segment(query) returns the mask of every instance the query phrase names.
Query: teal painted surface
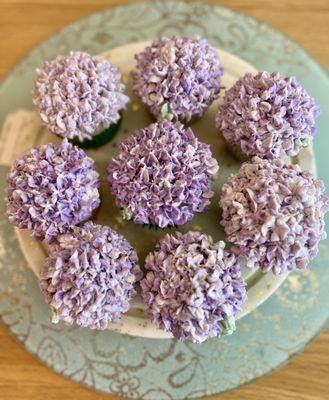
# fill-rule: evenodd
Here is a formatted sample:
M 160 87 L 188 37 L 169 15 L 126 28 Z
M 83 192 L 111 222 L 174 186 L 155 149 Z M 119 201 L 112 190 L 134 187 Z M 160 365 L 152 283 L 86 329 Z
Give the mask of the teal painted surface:
M 0 224 L 0 312 L 3 321 L 15 337 L 32 353 L 56 371 L 94 389 L 131 398 L 156 399 L 185 399 L 205 396 L 231 389 L 272 371 L 297 352 L 326 325 L 329 317 L 328 297 L 329 283 L 329 239 L 321 243 L 318 257 L 307 271 L 291 274 L 280 289 L 267 302 L 238 324 L 238 331 L 231 337 L 209 341 L 201 345 L 183 344 L 170 339 L 161 341 L 133 338 L 109 332 L 97 332 L 51 325 L 48 320 L 48 313 L 32 273 L 27 269 L 13 230 L 1 216 Z M 206 38 L 216 46 L 247 60 L 261 70 L 278 70 L 287 74 L 294 74 L 316 99 L 323 110 L 318 122 L 318 134 L 314 143 L 319 174 L 329 188 L 328 145 L 327 131 L 329 124 L 329 78 L 318 64 L 297 45 L 262 23 L 223 8 L 196 3 L 166 0 L 119 7 L 94 15 L 69 26 L 44 42 L 17 66 L 0 89 L 1 104 L 0 127 L 7 113 L 19 107 L 32 108 L 30 93 L 33 83 L 35 67 L 43 60 L 77 49 L 98 53 L 121 44 L 153 38 L 162 35 L 188 35 L 197 34 Z M 0 179 L 3 188 L 7 170 L 2 167 Z M 3 195 L 1 195 L 1 210 L 3 210 Z

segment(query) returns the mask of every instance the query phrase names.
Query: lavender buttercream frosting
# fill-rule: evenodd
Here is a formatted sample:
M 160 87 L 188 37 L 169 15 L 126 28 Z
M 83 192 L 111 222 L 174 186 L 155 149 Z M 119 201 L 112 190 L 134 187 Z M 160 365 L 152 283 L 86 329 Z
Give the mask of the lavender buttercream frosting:
M 124 94 L 125 86 L 121 81 L 121 75 L 118 69 L 102 58 L 90 55 L 83 52 L 71 52 L 69 56 L 59 56 L 54 60 L 44 62 L 42 68 L 37 70 L 33 100 L 39 111 L 43 123 L 54 133 L 64 138 L 75 139 L 82 141 L 92 139 L 93 135 L 115 123 L 121 118 L 119 112 L 125 108 L 129 98 Z
M 109 323 L 117 322 L 123 313 L 127 312 L 130 307 L 129 303 L 135 292 L 134 283 L 141 279 L 141 271 L 138 265 L 138 261 L 136 252 L 125 238 L 106 226 L 101 226 L 88 221 L 83 227 L 73 227 L 71 231 L 59 237 L 57 243 L 51 245 L 49 257 L 45 261 L 41 269 L 39 283 L 42 292 L 53 313 L 53 322 L 61 321 L 67 325 L 76 324 L 81 327 L 87 327 L 93 329 L 106 329 Z
M 218 167 L 217 161 L 212 157 L 210 146 L 197 140 L 191 128 L 185 128 L 180 122 L 161 121 L 139 130 L 118 145 L 119 153 L 112 161 L 108 167 L 108 182 L 115 197 L 116 205 L 123 209 L 123 216 L 127 219 L 132 219 L 135 223 L 155 225 L 162 228 L 183 224 L 191 220 L 195 212 L 202 212 L 208 206 L 213 195 L 211 184 Z
M 25 155 L 14 163 L 7 178 L 6 199 L 6 211 L 10 223 L 20 228 L 31 230 L 33 236 L 40 240 L 44 239 L 48 242 L 52 242 L 58 234 L 64 233 L 71 227 L 89 218 L 100 203 L 98 188 L 99 184 L 99 175 L 96 171 L 94 161 L 86 155 L 84 151 L 69 143 L 65 138 L 59 146 L 51 144 L 43 145 L 29 149 Z
M 301 149 L 311 144 L 316 131 L 315 120 L 320 115 L 320 109 L 306 91 L 297 81 L 295 77 L 284 77 L 278 72 L 271 73 L 262 72 L 254 76 L 248 73 L 234 84 L 226 93 L 220 106 L 216 121 L 217 127 L 230 145 L 239 147 L 243 153 L 249 156 L 257 156 L 270 159 L 286 156 L 295 156 Z
M 193 116 L 201 116 L 218 96 L 221 88 L 221 77 L 223 72 L 217 52 L 205 39 L 180 38 L 175 36 L 171 38 L 163 37 L 155 41 L 142 52 L 135 56 L 137 63 L 136 68 L 132 71 L 133 85 L 133 91 L 144 103 L 155 118 L 161 114 L 162 107 L 166 104 L 174 118 L 186 122 L 190 121 Z
M 298 165 L 289 165 L 278 159 L 270 161 L 255 157 L 249 162 L 242 164 L 239 172 L 231 175 L 227 183 L 223 185 L 220 205 L 223 211 L 221 223 L 225 230 L 228 240 L 234 244 L 233 251 L 239 255 L 246 258 L 248 267 L 260 267 L 263 272 L 272 271 L 276 276 L 295 269 L 306 268 L 310 260 L 316 256 L 319 242 L 326 237 L 324 229 L 324 216 L 329 208 L 329 199 L 324 194 L 324 185 L 322 181 L 318 180 L 308 171 L 302 171 Z
M 240 265 L 235 255 L 223 249 L 224 242 L 213 243 L 212 238 L 202 233 L 189 231 L 185 234 L 179 233 L 166 235 L 159 240 L 154 251 L 147 256 L 145 264 L 147 272 L 146 277 L 141 281 L 142 297 L 152 321 L 163 329 L 172 332 L 175 338 L 182 340 L 190 340 L 198 344 L 209 338 L 233 333 L 235 329 L 234 318 L 246 300 L 246 283 L 242 277 Z

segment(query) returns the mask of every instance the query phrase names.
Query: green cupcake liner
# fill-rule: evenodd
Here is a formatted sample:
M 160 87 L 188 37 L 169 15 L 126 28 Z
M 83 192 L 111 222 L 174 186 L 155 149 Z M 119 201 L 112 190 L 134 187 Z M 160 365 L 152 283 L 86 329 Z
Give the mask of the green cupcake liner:
M 106 144 L 111 141 L 118 131 L 120 127 L 122 118 L 121 116 L 117 123 L 113 123 L 107 128 L 99 133 L 95 135 L 89 140 L 85 140 L 82 142 L 77 139 L 72 139 L 69 141 L 73 144 L 85 149 L 95 149 L 100 147 Z

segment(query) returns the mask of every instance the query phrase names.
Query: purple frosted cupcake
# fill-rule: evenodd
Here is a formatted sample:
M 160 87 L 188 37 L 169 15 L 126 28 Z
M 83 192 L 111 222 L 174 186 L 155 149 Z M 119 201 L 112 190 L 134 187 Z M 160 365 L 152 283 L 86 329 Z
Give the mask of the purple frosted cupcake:
M 248 267 L 259 267 L 263 272 L 272 271 L 276 276 L 295 269 L 306 268 L 310 260 L 316 256 L 319 242 L 326 237 L 324 229 L 324 216 L 329 207 L 329 200 L 324 194 L 324 186 L 322 181 L 316 180 L 310 172 L 304 171 L 297 165 L 289 165 L 278 159 L 270 161 L 255 157 L 249 162 L 242 164 L 239 172 L 231 175 L 227 183 L 223 185 L 220 205 L 223 211 L 221 223 L 225 230 L 228 240 L 234 244 L 233 251 L 246 259 Z
M 41 269 L 39 283 L 42 292 L 53 313 L 52 321 L 55 323 L 61 321 L 67 325 L 75 324 L 81 327 L 87 327 L 93 329 L 106 329 L 110 323 L 118 321 L 123 313 L 127 312 L 130 306 L 129 302 L 135 293 L 134 283 L 141 279 L 141 271 L 138 265 L 137 254 L 126 239 L 108 227 L 95 224 L 88 221 L 83 227 L 73 227 L 70 232 L 59 237 L 58 243 L 51 245 L 49 257 L 45 261 Z
M 146 277 L 141 281 L 142 299 L 147 306 L 148 312 L 153 323 L 165 330 L 170 332 L 179 340 L 189 340 L 198 344 L 209 338 L 230 334 L 235 330 L 235 316 L 246 300 L 246 284 L 241 274 L 240 264 L 234 254 L 223 250 L 224 242 L 213 243 L 211 237 L 201 233 L 191 231 L 185 234 L 178 232 L 174 235 L 168 234 L 159 240 L 154 251 L 147 256 L 145 265 L 147 272 Z
M 71 227 L 89 218 L 100 203 L 98 190 L 99 184 L 99 176 L 95 169 L 95 163 L 91 158 L 87 157 L 84 151 L 71 144 L 66 139 L 58 146 L 51 144 L 44 145 L 28 150 L 24 157 L 14 163 L 7 178 L 6 199 L 6 211 L 10 223 L 22 229 L 29 229 L 34 237 L 40 240 L 44 239 L 50 243 L 60 234 L 65 233 Z
M 175 36 L 171 38 L 163 38 L 156 40 L 142 52 L 135 56 L 137 64 L 132 73 L 134 92 L 146 106 L 155 118 L 160 117 L 164 107 L 172 114 L 174 118 L 183 122 L 189 122 L 193 116 L 202 116 L 215 99 L 217 99 L 221 88 L 221 77 L 223 72 L 217 52 L 206 40 L 201 39 L 181 38 Z
M 199 142 L 190 128 L 186 128 L 179 122 L 162 121 L 152 124 L 146 128 L 136 131 L 118 146 L 119 153 L 112 161 L 108 167 L 108 182 L 115 197 L 116 205 L 121 208 L 123 217 L 138 224 L 154 225 L 163 228 L 184 224 L 192 219 L 195 212 L 203 212 L 208 205 L 213 194 L 211 187 L 212 181 L 218 169 L 217 161 L 212 157 L 209 145 Z
M 38 68 L 33 96 L 33 102 L 37 106 L 42 120 L 49 130 L 63 138 L 66 138 L 83 147 L 98 147 L 111 139 L 118 128 L 120 119 L 120 113 L 126 106 L 129 99 L 124 93 L 125 87 L 121 80 L 121 75 L 118 70 L 105 60 L 82 52 L 71 52 L 69 56 L 59 56 L 54 60 L 45 62 L 40 70 Z
M 248 73 L 227 91 L 220 106 L 216 122 L 217 127 L 233 150 L 248 156 L 256 156 L 269 159 L 279 158 L 285 156 L 296 156 L 301 148 L 311 145 L 313 137 L 316 133 L 315 120 L 319 115 L 320 111 L 314 100 L 298 82 L 295 77 L 284 77 L 278 72 L 272 73 L 262 72 L 254 76 Z

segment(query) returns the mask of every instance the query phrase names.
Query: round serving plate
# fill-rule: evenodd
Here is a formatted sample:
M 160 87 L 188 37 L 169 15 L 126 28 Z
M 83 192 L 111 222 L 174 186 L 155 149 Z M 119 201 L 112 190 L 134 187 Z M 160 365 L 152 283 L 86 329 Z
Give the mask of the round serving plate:
M 119 68 L 127 85 L 127 93 L 132 101 L 124 115 L 120 131 L 113 141 L 99 149 L 86 151 L 95 161 L 102 180 L 101 195 L 102 203 L 95 216 L 96 221 L 102 224 L 107 224 L 117 230 L 130 240 L 137 252 L 142 265 L 145 257 L 153 248 L 158 238 L 174 229 L 154 230 L 134 224 L 121 218 L 119 210 L 115 206 L 106 182 L 106 167 L 116 153 L 116 144 L 137 128 L 145 127 L 152 122 L 151 117 L 133 94 L 131 88 L 130 72 L 134 66 L 134 55 L 142 51 L 151 42 L 139 42 L 125 45 L 110 50 L 100 55 L 113 65 Z M 229 174 L 238 170 L 241 164 L 227 150 L 225 144 L 215 127 L 215 118 L 218 108 L 218 99 L 198 122 L 191 125 L 198 138 L 210 144 L 213 154 L 218 160 L 220 167 L 220 171 L 213 187 L 215 193 L 208 211 L 198 215 L 189 223 L 179 229 L 185 232 L 189 230 L 199 230 L 206 233 L 211 233 L 216 241 L 224 239 L 224 233 L 219 224 L 220 217 L 218 204 L 221 187 Z M 170 333 L 163 331 L 152 324 L 146 313 L 145 308 L 138 294 L 134 299 L 130 310 L 122 316 L 120 322 L 108 325 L 108 329 L 121 333 L 144 337 L 160 339 L 173 337 Z M 267 299 L 282 283 L 287 275 L 278 276 L 263 273 L 259 270 L 244 268 L 243 274 L 247 282 L 247 289 L 248 297 L 242 311 L 237 315 L 238 320 L 249 313 Z M 33 240 L 28 231 L 16 229 L 22 251 L 31 269 L 38 275 L 41 266 L 48 252 L 47 246 L 43 243 Z M 231 54 L 224 51 L 217 50 L 224 69 L 222 81 L 225 88 L 231 87 L 234 82 L 248 72 L 257 73 L 256 69 L 246 62 Z M 30 118 L 35 122 L 29 125 L 30 130 L 27 134 L 34 145 L 51 142 L 61 142 L 59 139 L 42 127 L 39 116 L 31 111 Z M 11 137 L 19 136 L 20 132 L 18 120 L 26 116 L 27 111 L 20 110 L 10 115 L 5 127 L 9 126 Z M 314 172 L 315 169 L 311 150 L 303 150 L 296 159 L 290 161 L 298 163 Z M 16 124 L 9 123 L 12 119 Z M 23 147 L 21 153 L 27 150 Z M 15 147 L 15 156 L 18 154 Z M 6 137 L 10 135 L 4 132 Z
M 327 295 L 329 287 L 329 270 L 326 263 L 329 258 L 328 240 L 321 243 L 318 257 L 312 262 L 309 270 L 291 273 L 270 298 L 239 321 L 237 331 L 230 337 L 210 340 L 200 345 L 169 340 L 153 339 L 124 335 L 109 331 L 98 331 L 50 324 L 48 308 L 39 290 L 35 275 L 29 267 L 21 248 L 29 247 L 28 256 L 43 249 L 20 235 L 21 247 L 14 230 L 2 216 L 0 223 L 0 314 L 11 333 L 33 354 L 57 372 L 97 390 L 124 397 L 153 400 L 186 399 L 206 396 L 231 389 L 269 372 L 283 363 L 302 348 L 325 325 L 328 318 Z M 315 146 L 318 175 L 328 183 L 326 128 L 329 124 L 328 94 L 329 84 L 327 75 L 302 49 L 279 33 L 259 22 L 224 8 L 198 3 L 167 0 L 121 6 L 89 17 L 69 26 L 44 42 L 17 66 L 0 88 L 0 126 L 7 120 L 0 144 L 0 180 L 3 190 L 6 176 L 14 153 L 37 143 L 59 140 L 41 128 L 38 116 L 32 111 L 31 92 L 36 68 L 42 61 L 73 50 L 86 50 L 96 55 L 117 47 L 103 55 L 127 73 L 119 62 L 132 56 L 123 52 L 115 63 L 116 53 L 127 43 L 145 41 L 163 35 L 198 35 L 207 39 L 219 49 L 226 72 L 223 83 L 228 87 L 245 71 L 254 67 L 258 70 L 280 71 L 286 74 L 294 74 L 315 98 L 322 109 Z M 214 125 L 215 104 L 202 119 L 190 125 L 200 140 L 209 143 L 221 167 L 218 180 L 214 185 L 215 192 L 209 212 L 195 216 L 194 221 L 178 230 L 201 229 L 218 239 L 223 239 L 223 233 L 219 227 L 218 191 L 229 173 L 237 169 L 240 164 L 230 158 Z M 148 242 L 139 249 L 139 257 L 142 264 L 146 254 L 164 232 L 147 230 L 130 222 L 123 224 L 106 183 L 101 183 L 102 206 L 94 218 L 97 222 L 109 225 L 125 235 L 136 248 L 143 241 Z M 144 107 L 133 97 L 124 115 L 122 129 L 110 144 L 96 151 L 87 151 L 96 161 L 98 170 L 104 178 L 106 165 L 116 152 L 114 145 L 132 131 L 149 123 L 150 119 Z M 249 298 L 257 305 L 257 294 L 264 301 L 264 294 L 256 289 L 266 276 L 273 283 L 273 274 L 262 275 L 257 271 L 248 271 L 261 278 L 254 281 L 247 277 Z M 145 316 L 144 311 L 139 314 L 128 314 L 136 336 L 147 330 L 136 322 Z M 302 159 L 296 160 L 305 168 L 312 169 L 312 153 L 306 153 Z M 34 260 L 29 260 L 30 267 L 38 269 L 46 253 Z M 247 63 L 241 69 L 241 63 L 230 54 Z M 30 132 L 37 132 L 37 137 L 30 138 Z M 140 305 L 135 302 L 133 310 L 138 310 Z M 10 135 L 19 129 L 20 135 Z M 2 208 L 4 196 L 0 196 Z

